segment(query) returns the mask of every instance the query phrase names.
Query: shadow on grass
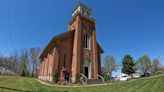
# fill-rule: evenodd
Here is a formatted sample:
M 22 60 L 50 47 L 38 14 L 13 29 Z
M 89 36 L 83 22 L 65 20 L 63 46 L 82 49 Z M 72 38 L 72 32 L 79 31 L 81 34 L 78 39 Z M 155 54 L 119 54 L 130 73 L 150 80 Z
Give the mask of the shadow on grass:
M 4 87 L 0 87 L 0 89 L 4 89 L 16 91 L 25 92 L 35 92 L 33 91 L 23 90 L 11 88 Z M 68 92 L 66 91 L 52 91 L 55 92 Z
M 0 87 L 0 89 L 4 89 L 16 91 L 25 92 L 31 92 L 33 91 L 23 90 L 17 89 L 4 87 Z

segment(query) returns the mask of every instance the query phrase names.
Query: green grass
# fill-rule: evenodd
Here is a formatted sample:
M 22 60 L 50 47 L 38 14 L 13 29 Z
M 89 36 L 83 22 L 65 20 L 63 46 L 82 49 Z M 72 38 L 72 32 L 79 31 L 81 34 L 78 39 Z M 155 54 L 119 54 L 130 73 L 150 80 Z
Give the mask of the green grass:
M 14 77 L 0 77 L 0 92 L 164 92 L 164 74 L 160 75 L 154 76 L 153 77 L 137 79 L 126 82 L 110 84 L 102 86 L 88 87 L 60 87 L 46 86 L 41 84 L 34 79 L 32 78 Z

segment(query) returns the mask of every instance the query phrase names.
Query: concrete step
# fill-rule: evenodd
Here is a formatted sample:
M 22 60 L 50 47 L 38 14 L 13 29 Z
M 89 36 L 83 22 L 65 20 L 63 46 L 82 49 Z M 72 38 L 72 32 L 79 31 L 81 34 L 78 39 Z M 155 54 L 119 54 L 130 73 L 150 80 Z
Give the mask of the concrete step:
M 87 84 L 102 84 L 104 82 L 100 79 L 88 79 L 87 82 Z

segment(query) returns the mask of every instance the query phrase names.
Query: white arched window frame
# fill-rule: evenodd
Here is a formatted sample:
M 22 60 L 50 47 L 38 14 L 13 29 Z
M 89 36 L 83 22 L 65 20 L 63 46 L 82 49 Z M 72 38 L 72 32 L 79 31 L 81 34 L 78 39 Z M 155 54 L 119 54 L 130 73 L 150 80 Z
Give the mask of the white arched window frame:
M 90 49 L 90 38 L 89 34 L 85 31 L 84 32 L 84 41 L 83 45 L 85 49 Z

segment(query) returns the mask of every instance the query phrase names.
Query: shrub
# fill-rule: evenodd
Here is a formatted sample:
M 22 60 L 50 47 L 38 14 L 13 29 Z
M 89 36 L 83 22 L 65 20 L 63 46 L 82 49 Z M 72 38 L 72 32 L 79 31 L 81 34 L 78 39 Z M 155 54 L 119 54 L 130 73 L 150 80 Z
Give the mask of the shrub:
M 108 75 L 104 75 L 104 80 L 105 82 L 109 80 L 109 76 Z
M 59 74 L 58 71 L 55 71 L 53 76 L 53 80 L 56 84 L 58 81 Z
M 25 77 L 25 72 L 24 69 L 21 73 L 21 76 Z
M 162 71 L 157 71 L 159 72 L 155 72 L 154 75 L 159 75 L 163 73 Z
M 80 82 L 80 75 L 78 74 L 76 74 L 76 82 L 75 80 L 76 83 Z

